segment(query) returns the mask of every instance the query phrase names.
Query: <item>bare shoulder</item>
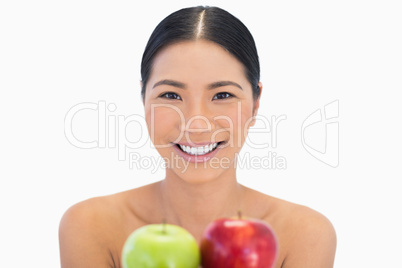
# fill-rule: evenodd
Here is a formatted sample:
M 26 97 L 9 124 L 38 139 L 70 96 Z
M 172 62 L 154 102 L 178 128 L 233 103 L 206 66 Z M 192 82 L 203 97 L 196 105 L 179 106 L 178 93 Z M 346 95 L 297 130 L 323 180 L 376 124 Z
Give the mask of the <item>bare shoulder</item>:
M 248 194 L 249 206 L 251 213 L 257 217 L 261 216 L 273 229 L 278 239 L 279 245 L 279 253 L 277 261 L 276 268 L 328 268 L 333 267 L 336 247 L 336 235 L 334 227 L 327 217 L 317 211 L 305 206 L 290 202 L 282 199 L 267 195 L 258 191 L 248 188 L 247 190 Z
M 60 256 L 61 260 L 61 267 L 113 267 L 113 262 L 112 253 L 110 247 L 110 241 L 112 241 L 114 233 L 114 222 L 118 220 L 121 212 L 116 209 L 116 196 L 103 196 L 89 199 L 78 203 L 70 207 L 64 214 L 60 222 L 59 229 Z
M 329 268 L 333 266 L 336 248 L 336 233 L 334 227 L 328 218 L 317 211 L 305 206 L 296 204 L 279 199 L 273 198 L 277 211 L 277 216 L 282 219 L 278 221 L 282 223 L 283 228 L 281 230 L 282 241 L 285 243 L 286 251 L 283 262 L 281 267 L 288 268 Z
M 70 207 L 64 214 L 60 222 L 59 229 L 59 239 L 61 267 L 72 267 L 76 268 L 85 267 L 121 267 L 120 262 L 121 250 L 128 235 L 135 229 L 145 224 L 143 215 L 149 214 L 149 209 L 146 209 L 146 213 L 140 210 L 139 207 L 146 207 L 140 200 L 147 200 L 148 192 L 151 185 L 149 185 L 110 195 L 92 198 L 78 203 Z

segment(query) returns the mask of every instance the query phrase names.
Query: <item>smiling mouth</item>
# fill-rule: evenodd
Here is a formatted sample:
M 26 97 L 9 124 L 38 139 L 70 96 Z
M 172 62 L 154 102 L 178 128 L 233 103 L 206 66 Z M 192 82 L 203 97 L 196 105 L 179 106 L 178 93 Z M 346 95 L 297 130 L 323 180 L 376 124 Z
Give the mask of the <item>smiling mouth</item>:
M 207 145 L 196 147 L 188 146 L 179 144 L 175 144 L 180 150 L 190 155 L 196 155 L 194 156 L 200 155 L 204 155 L 213 152 L 219 145 L 224 143 L 224 141 L 222 141 L 220 142 L 207 144 Z

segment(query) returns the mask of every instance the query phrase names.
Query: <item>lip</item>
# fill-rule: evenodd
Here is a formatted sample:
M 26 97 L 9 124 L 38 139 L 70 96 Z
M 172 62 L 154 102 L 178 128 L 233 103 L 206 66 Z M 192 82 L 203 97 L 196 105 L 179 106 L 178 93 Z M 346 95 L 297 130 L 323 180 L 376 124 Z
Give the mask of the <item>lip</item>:
M 186 153 L 180 149 L 177 145 L 177 143 L 172 143 L 175 151 L 183 158 L 189 162 L 194 163 L 198 163 L 205 162 L 209 160 L 217 154 L 222 148 L 221 144 L 220 144 L 212 151 L 206 154 L 202 155 L 191 155 Z M 178 144 L 183 145 L 189 146 L 200 145 L 204 145 L 211 144 L 211 142 L 197 143 L 192 143 L 192 145 L 189 143 L 181 143 L 181 142 Z M 226 143 L 224 140 L 222 143 Z

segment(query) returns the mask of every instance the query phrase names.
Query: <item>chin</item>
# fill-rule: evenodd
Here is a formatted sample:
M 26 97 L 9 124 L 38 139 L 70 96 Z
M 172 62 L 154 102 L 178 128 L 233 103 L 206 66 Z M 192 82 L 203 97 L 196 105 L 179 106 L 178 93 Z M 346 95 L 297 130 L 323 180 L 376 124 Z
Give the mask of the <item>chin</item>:
M 229 171 L 229 167 L 228 169 L 222 168 L 214 168 L 210 167 L 208 168 L 204 168 L 203 163 L 200 163 L 196 168 L 195 164 L 189 165 L 187 169 L 175 170 L 174 173 L 184 181 L 187 183 L 192 184 L 200 184 L 207 183 L 212 181 L 217 180 L 222 177 L 222 175 L 228 171 Z

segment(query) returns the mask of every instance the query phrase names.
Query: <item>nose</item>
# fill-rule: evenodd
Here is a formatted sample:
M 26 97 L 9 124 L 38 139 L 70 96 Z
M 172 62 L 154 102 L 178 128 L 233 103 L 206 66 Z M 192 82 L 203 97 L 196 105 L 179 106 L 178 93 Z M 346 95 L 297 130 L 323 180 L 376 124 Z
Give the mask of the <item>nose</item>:
M 185 120 L 182 123 L 181 130 L 185 132 L 194 133 L 210 132 L 214 130 L 215 126 L 213 118 L 212 112 L 209 108 L 208 105 L 203 103 L 199 101 L 193 101 L 192 103 L 188 103 L 185 110 L 183 111 Z

